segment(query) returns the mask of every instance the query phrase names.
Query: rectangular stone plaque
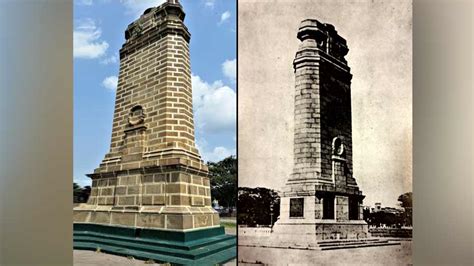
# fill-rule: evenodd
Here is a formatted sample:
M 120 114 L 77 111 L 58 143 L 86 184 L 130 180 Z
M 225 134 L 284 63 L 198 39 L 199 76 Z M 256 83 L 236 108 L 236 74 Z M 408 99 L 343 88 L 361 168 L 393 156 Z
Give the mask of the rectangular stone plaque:
M 303 217 L 304 215 L 304 198 L 294 198 L 290 199 L 290 217 Z

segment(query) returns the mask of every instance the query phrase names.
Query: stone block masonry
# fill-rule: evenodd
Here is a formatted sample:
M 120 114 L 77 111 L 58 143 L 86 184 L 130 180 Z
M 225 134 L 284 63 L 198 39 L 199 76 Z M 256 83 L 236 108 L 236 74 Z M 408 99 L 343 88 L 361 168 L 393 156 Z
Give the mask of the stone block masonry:
M 92 180 L 91 194 L 87 204 L 82 204 L 74 209 L 74 249 L 96 250 L 175 265 L 217 265 L 236 257 L 236 240 L 234 236 L 226 235 L 218 214 L 211 206 L 210 182 L 207 167 L 203 162 L 195 144 L 189 47 L 190 35 L 184 23 L 185 14 L 179 0 L 168 0 L 159 6 L 147 9 L 139 18 L 128 26 L 125 32 L 125 42 L 120 51 L 120 67 L 113 122 L 110 149 L 101 163 L 89 176 Z
M 346 40 L 340 36 L 332 25 L 312 19 L 301 21 L 297 36 L 301 42 L 293 63 L 295 76 L 294 143 L 294 168 L 281 194 L 280 217 L 274 228 L 276 235 L 295 234 L 305 241 L 312 241 L 335 238 L 359 238 L 368 236 L 367 225 L 362 219 L 361 213 L 363 196 L 352 174 L 352 137 L 351 114 L 351 83 L 352 75 L 344 57 L 348 52 Z M 303 211 L 296 212 L 301 204 Z
M 74 209 L 74 222 L 173 230 L 187 230 L 219 226 L 219 216 L 211 207 L 210 183 L 207 166 L 203 163 L 195 144 L 189 44 L 191 35 L 184 23 L 185 14 L 179 1 L 169 0 L 160 6 L 147 9 L 139 18 L 128 26 L 125 32 L 125 42 L 120 50 L 120 66 L 113 121 L 110 149 L 100 164 L 89 177 L 93 179 L 91 195 L 87 203 Z

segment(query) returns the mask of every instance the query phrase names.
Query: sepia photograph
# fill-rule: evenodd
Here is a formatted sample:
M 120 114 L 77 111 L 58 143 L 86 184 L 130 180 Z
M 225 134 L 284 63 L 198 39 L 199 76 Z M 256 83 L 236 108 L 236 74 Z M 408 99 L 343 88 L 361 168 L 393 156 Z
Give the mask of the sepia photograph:
M 412 264 L 412 55 L 412 1 L 258 1 L 239 0 L 238 111 L 239 188 L 238 197 L 238 262 L 243 265 L 359 265 L 376 264 L 403 265 Z

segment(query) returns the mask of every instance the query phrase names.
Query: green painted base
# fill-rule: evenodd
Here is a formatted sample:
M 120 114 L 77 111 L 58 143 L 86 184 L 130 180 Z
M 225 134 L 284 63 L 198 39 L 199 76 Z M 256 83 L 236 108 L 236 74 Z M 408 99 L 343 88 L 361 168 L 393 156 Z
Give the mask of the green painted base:
M 125 256 L 131 256 L 138 259 L 149 260 L 153 260 L 158 263 L 170 263 L 173 265 L 212 265 L 224 263 L 233 259 L 236 257 L 236 236 L 226 235 L 223 226 L 213 228 L 196 230 L 185 232 L 168 231 L 152 229 L 121 227 L 104 225 L 81 223 L 74 223 L 74 249 L 93 250 L 101 249 L 101 252 Z

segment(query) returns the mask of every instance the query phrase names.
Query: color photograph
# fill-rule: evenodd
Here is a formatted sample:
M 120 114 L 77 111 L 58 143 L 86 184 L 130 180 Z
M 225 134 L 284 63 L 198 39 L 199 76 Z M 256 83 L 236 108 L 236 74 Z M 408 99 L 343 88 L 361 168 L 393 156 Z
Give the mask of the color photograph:
M 183 265 L 213 265 L 219 263 L 235 264 L 236 250 L 236 203 L 237 181 L 236 130 L 236 1 L 180 1 L 176 0 L 156 1 L 128 1 L 81 0 L 74 2 L 74 234 L 74 263 L 80 265 L 121 264 L 136 260 L 141 263 Z

